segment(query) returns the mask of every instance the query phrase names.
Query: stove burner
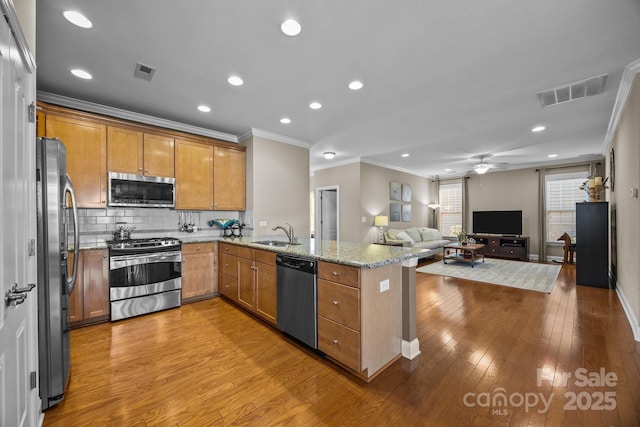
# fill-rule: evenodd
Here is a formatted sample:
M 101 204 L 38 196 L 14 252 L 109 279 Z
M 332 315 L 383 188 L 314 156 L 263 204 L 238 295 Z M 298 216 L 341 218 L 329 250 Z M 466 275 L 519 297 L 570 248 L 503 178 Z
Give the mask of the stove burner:
M 168 237 L 158 237 L 154 238 L 133 239 L 118 241 L 107 241 L 108 248 L 113 250 L 124 249 L 142 249 L 146 248 L 150 249 L 177 246 L 181 244 L 180 240 Z

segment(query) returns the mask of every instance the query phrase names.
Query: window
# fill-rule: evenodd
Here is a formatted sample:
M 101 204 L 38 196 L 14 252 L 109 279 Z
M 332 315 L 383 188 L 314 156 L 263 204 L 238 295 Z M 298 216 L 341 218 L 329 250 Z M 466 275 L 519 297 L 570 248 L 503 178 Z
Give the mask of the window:
M 439 188 L 439 194 L 440 214 L 439 221 L 441 234 L 446 237 L 453 237 L 458 232 L 462 230 L 462 182 L 456 182 L 454 183 L 440 183 Z
M 585 192 L 579 188 L 587 178 L 587 171 L 583 172 L 552 175 L 546 176 L 546 210 L 547 232 L 547 242 L 554 242 L 566 232 L 573 238 L 576 236 L 575 215 L 576 203 L 585 201 Z

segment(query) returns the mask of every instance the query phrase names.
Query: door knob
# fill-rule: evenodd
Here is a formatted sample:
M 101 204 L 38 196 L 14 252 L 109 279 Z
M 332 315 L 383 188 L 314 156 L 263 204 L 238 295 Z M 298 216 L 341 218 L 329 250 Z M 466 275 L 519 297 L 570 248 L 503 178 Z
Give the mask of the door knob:
M 21 304 L 25 301 L 27 296 L 27 292 L 29 292 L 37 285 L 33 284 L 29 284 L 24 287 L 19 287 L 15 282 L 10 290 L 6 291 L 5 296 L 5 306 L 8 307 L 13 305 L 14 306 Z

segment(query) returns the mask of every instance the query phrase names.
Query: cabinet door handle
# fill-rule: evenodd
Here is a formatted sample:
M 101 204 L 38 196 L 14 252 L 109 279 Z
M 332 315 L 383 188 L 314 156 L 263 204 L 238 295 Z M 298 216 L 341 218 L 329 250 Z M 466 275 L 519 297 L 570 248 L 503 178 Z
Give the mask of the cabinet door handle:
M 106 259 L 107 257 L 107 255 L 103 255 L 102 257 Z
M 339 273 L 335 271 L 334 270 L 332 274 L 335 276 L 338 276 L 339 274 Z
M 339 303 L 339 301 L 335 300 L 333 300 L 333 305 L 337 306 Z
M 198 252 L 200 249 L 200 247 L 198 245 L 197 248 Z
M 332 341 L 334 345 L 338 345 L 339 343 L 340 342 L 336 339 L 335 339 Z

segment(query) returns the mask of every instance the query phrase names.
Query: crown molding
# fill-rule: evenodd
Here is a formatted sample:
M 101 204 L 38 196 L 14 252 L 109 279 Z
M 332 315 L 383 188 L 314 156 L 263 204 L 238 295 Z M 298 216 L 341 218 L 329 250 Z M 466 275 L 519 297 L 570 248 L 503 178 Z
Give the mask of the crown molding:
M 289 137 L 271 132 L 251 127 L 250 129 L 238 136 L 238 140 L 241 141 L 251 136 L 264 138 L 283 143 L 309 149 L 313 144 L 309 142 Z
M 387 164 L 383 162 L 380 162 L 368 159 L 362 159 L 362 163 L 365 163 L 389 169 L 419 177 L 430 179 L 433 178 L 429 175 L 423 175 L 419 174 L 414 171 L 408 169 Z
M 610 148 L 618 125 L 633 84 L 634 78 L 640 71 L 640 58 L 625 67 L 617 94 L 608 128 L 605 136 L 602 153 L 606 155 Z
M 317 171 L 324 170 L 356 163 L 361 163 L 362 161 L 360 157 L 352 158 L 334 162 L 333 160 L 328 164 L 321 165 L 310 168 L 310 175 L 312 176 Z
M 161 127 L 193 134 L 203 136 L 214 138 L 230 142 L 238 143 L 239 139 L 234 135 L 182 123 L 134 112 L 94 103 L 51 93 L 42 91 L 37 91 L 37 99 L 40 101 L 75 109 L 137 122 Z

